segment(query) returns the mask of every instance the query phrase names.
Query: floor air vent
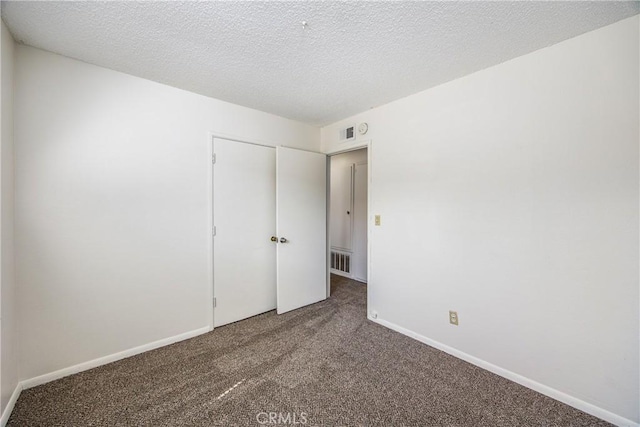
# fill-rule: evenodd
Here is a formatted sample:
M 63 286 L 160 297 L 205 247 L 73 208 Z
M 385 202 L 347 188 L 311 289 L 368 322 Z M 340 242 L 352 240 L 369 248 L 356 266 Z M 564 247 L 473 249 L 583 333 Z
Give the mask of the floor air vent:
M 331 269 L 337 271 L 349 274 L 351 273 L 350 269 L 351 265 L 350 264 L 350 260 L 351 254 L 346 252 L 340 252 L 331 250 Z

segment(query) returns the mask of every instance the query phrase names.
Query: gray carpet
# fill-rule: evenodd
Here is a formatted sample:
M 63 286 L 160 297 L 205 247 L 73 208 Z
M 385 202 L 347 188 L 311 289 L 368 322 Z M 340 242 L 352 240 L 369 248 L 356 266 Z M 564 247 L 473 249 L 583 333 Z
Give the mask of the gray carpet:
M 273 425 L 342 426 L 594 426 L 608 424 L 586 414 L 371 322 L 366 319 L 366 286 L 337 277 L 332 277 L 333 295 L 329 300 L 279 316 L 272 312 L 220 328 L 208 334 L 23 391 L 9 420 L 8 426 L 248 426 Z

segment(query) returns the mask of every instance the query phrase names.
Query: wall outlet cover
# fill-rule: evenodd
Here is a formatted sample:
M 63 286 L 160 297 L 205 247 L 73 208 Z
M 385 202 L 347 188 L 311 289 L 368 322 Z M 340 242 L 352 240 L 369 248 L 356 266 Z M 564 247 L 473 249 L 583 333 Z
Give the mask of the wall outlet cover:
M 449 311 L 449 319 L 450 323 L 454 325 L 458 325 L 459 320 L 458 315 L 456 311 Z

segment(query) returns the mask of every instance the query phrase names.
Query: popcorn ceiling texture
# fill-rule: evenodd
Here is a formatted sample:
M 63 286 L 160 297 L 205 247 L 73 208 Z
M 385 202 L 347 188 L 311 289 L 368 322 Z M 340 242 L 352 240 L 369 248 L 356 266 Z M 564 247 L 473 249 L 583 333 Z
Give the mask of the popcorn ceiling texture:
M 33 46 L 91 63 L 223 100 L 316 125 L 323 125 L 550 45 L 639 13 L 640 3 L 634 2 L 237 2 L 3 2 L 2 18 L 17 40 Z

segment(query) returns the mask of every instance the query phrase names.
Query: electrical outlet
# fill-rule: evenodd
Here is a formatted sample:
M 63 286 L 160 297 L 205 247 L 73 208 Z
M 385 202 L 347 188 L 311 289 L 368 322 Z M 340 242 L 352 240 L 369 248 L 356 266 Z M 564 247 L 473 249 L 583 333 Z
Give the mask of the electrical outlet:
M 449 319 L 450 323 L 454 325 L 458 325 L 459 323 L 458 315 L 456 311 L 449 311 Z
M 375 215 L 375 226 L 380 226 L 381 224 L 381 216 L 379 215 Z

